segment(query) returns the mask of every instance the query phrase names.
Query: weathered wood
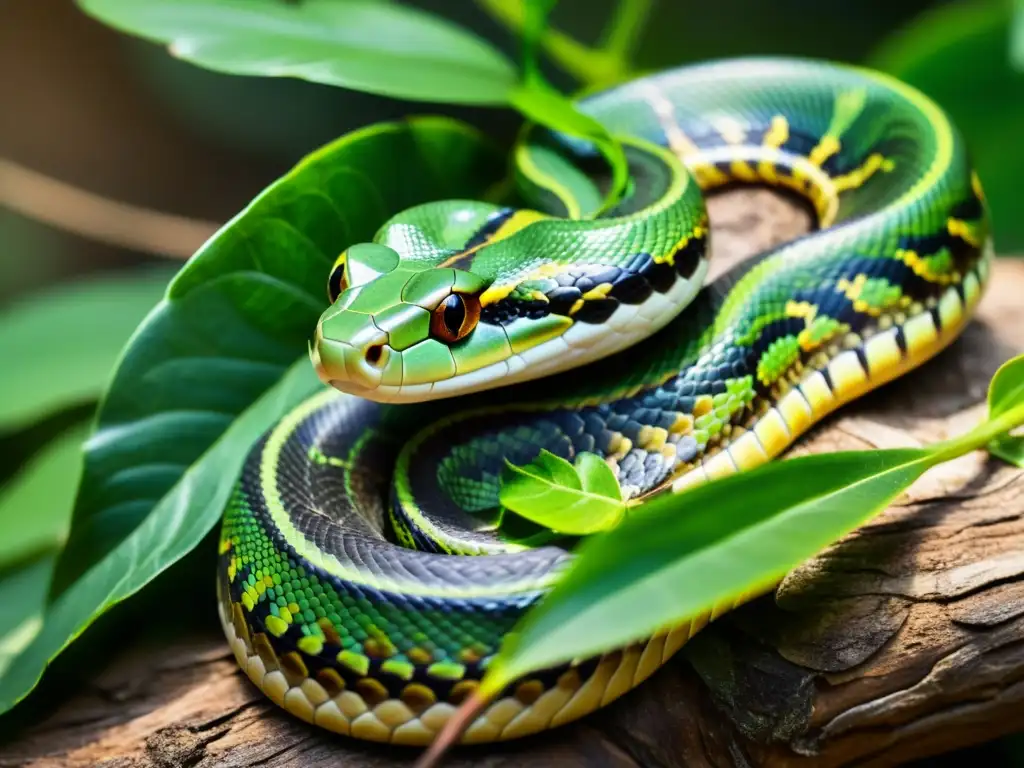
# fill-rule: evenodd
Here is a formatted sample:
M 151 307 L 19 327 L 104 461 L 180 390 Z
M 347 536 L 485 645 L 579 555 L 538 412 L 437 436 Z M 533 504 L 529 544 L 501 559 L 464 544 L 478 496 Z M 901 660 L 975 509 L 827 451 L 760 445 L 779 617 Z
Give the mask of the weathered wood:
M 755 601 L 709 626 L 676 658 L 639 689 L 579 723 L 512 744 L 457 752 L 450 766 L 796 766 L 889 765 L 986 740 L 1024 726 L 1024 492 L 1020 472 L 978 452 L 932 471 L 881 517 L 792 573 L 774 595 Z M 221 636 L 212 630 L 162 647 L 139 647 L 115 660 L 109 670 L 44 721 L 0 749 L 0 766 L 137 768 L 161 766 L 389 766 L 409 763 L 416 752 L 368 745 L 321 732 L 276 709 L 238 672 Z M 797 452 L 913 445 L 962 432 L 982 417 L 987 382 L 999 364 L 1024 348 L 1024 263 L 1000 262 L 978 318 L 955 346 L 930 364 L 848 408 L 804 440 Z M 716 271 L 753 250 L 790 238 L 808 226 L 805 213 L 767 192 L 735 192 L 712 201 Z

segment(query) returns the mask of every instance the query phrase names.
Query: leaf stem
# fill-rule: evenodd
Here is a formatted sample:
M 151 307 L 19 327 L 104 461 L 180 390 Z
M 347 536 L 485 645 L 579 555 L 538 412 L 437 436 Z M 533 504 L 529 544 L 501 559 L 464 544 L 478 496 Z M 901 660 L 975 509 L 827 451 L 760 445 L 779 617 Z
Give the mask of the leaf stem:
M 652 4 L 651 0 L 620 0 L 603 33 L 600 49 L 608 56 L 619 62 L 621 67 L 628 68 L 636 45 L 645 27 Z
M 586 88 L 617 82 L 628 78 L 632 71 L 624 61 L 601 50 L 584 45 L 566 34 L 549 27 L 540 39 L 540 47 L 559 67 L 578 81 Z M 526 0 L 477 0 L 477 4 L 494 19 L 517 34 L 521 34 L 526 24 Z
M 221 223 L 184 217 L 107 198 L 90 191 L 50 177 L 6 159 L 0 157 L 0 205 L 27 217 L 94 241 L 172 259 L 187 260 L 219 229 Z
M 932 457 L 930 463 L 934 465 L 956 458 L 971 451 L 983 448 L 999 437 L 1024 424 L 1024 403 L 1019 403 L 993 419 L 987 420 L 971 431 L 964 435 L 932 445 Z
M 482 711 L 489 702 L 489 698 L 478 690 L 470 695 L 462 705 L 453 713 L 427 749 L 419 758 L 415 764 L 414 768 L 434 768 L 439 765 L 442 758 L 459 740 L 465 731 Z

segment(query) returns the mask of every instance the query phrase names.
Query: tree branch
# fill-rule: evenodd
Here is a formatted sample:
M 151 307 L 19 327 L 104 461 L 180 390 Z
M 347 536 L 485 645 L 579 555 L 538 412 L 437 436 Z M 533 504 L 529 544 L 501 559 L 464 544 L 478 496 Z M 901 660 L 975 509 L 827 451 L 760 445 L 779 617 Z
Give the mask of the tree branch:
M 219 224 L 165 213 L 112 200 L 49 177 L 0 157 L 0 204 L 27 217 L 83 237 L 119 247 L 174 259 L 187 259 L 219 228 Z

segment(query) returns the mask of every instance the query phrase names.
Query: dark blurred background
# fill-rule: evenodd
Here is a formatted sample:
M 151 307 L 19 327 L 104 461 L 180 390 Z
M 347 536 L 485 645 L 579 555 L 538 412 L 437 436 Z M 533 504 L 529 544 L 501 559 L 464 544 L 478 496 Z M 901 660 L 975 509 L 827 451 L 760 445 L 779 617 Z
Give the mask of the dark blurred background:
M 162 48 L 123 36 L 84 16 L 70 0 L 0 0 L 0 307 L 31 292 L 89 274 L 167 259 L 153 251 L 187 254 L 217 225 L 238 212 L 253 196 L 312 149 L 352 129 L 387 118 L 422 112 L 452 113 L 510 141 L 520 121 L 513 112 L 404 103 L 297 81 L 229 77 L 208 72 L 171 58 Z M 1002 255 L 1024 254 L 1024 224 L 1020 188 L 1024 167 L 1024 33 L 1017 67 L 1013 63 L 1010 0 L 657 0 L 636 55 L 636 65 L 647 70 L 730 55 L 783 54 L 823 57 L 880 67 L 922 88 L 950 111 L 967 136 L 992 205 L 997 247 Z M 584 43 L 596 42 L 614 4 L 613 0 L 561 0 L 552 23 Z M 419 0 L 416 4 L 451 18 L 515 54 L 515 38 L 470 0 Z M 925 763 L 940 766 L 972 761 L 984 765 L 1024 765 L 1024 743 L 1008 739 Z M 551 67 L 551 79 L 568 90 L 576 84 Z M 147 210 L 177 217 L 148 216 Z
M 403 103 L 303 82 L 231 77 L 208 72 L 174 59 L 159 47 L 123 36 L 84 16 L 70 0 L 3 0 L 0 4 L 0 163 L 0 211 L 0 301 L 77 275 L 152 259 L 152 255 L 76 234 L 76 218 L 96 219 L 77 197 L 36 187 L 20 173 L 24 168 L 96 195 L 201 221 L 172 244 L 187 251 L 206 222 L 223 222 L 306 152 L 352 128 L 409 112 L 453 112 L 499 135 L 511 138 L 519 119 L 512 112 Z M 1018 212 L 1018 184 L 1024 173 L 1024 75 L 1010 67 L 1010 0 L 773 0 L 659 0 L 638 48 L 637 65 L 656 68 L 713 57 L 758 53 L 797 54 L 880 64 L 928 91 L 952 112 L 971 140 L 994 211 L 998 247 L 1003 254 L 1024 249 L 1024 219 Z M 553 23 L 584 42 L 596 41 L 613 5 L 609 0 L 563 0 L 556 9 Z M 452 18 L 515 53 L 513 37 L 470 0 L 421 0 L 417 4 Z M 572 88 L 573 82 L 550 70 L 559 85 Z

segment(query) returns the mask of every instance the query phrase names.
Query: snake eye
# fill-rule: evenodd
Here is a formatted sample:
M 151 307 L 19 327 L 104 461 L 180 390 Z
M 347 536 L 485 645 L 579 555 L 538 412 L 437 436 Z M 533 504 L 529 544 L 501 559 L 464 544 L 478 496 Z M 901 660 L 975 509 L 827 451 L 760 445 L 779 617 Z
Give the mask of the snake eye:
M 431 335 L 438 340 L 451 344 L 467 336 L 475 327 L 480 317 L 481 309 L 479 298 L 475 296 L 453 293 L 446 298 L 431 314 L 430 329 Z
M 333 304 L 347 287 L 347 282 L 345 274 L 345 254 L 343 253 L 336 261 L 329 276 L 327 292 L 330 303 Z

